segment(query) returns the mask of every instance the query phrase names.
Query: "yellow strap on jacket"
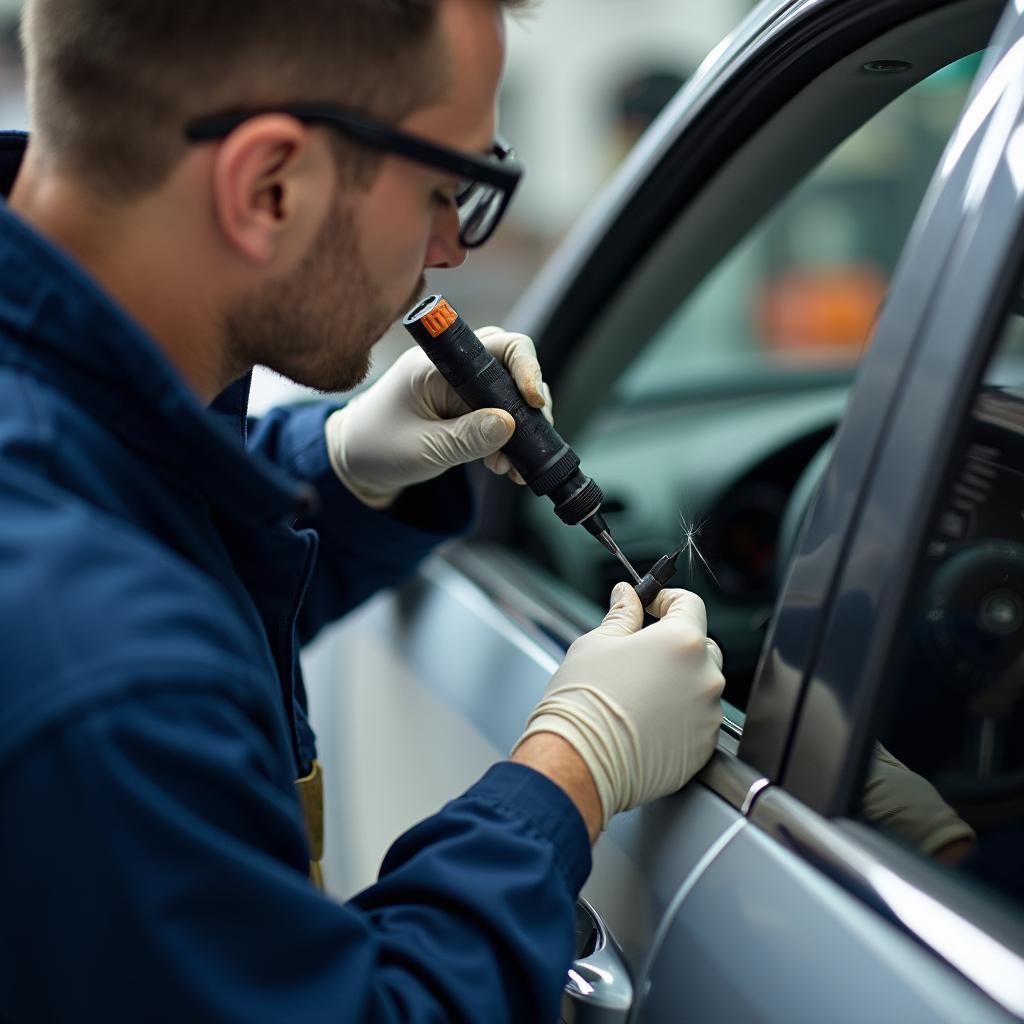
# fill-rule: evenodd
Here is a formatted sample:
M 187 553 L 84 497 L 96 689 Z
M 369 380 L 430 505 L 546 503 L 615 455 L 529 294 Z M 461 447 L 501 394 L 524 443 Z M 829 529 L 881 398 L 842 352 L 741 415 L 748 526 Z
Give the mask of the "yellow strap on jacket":
M 322 891 L 324 886 L 321 862 L 323 855 L 324 827 L 323 822 L 323 780 L 320 763 L 314 759 L 309 775 L 296 780 L 296 787 L 302 804 L 311 851 L 310 877 L 314 884 Z

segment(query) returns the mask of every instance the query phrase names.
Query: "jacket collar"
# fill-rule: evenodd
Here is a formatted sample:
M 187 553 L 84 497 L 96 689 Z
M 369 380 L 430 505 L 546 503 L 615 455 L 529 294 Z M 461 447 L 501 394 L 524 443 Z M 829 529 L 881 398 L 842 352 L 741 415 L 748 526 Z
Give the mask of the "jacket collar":
M 41 374 L 148 459 L 163 464 L 200 488 L 209 500 L 231 516 L 264 526 L 291 520 L 310 502 L 310 489 L 244 447 L 249 375 L 234 384 L 206 410 L 153 340 L 65 253 L 48 241 L 0 202 L 0 363 L 16 364 Z M 0 191 L 7 196 L 28 140 L 24 133 L 4 132 L 0 134 Z

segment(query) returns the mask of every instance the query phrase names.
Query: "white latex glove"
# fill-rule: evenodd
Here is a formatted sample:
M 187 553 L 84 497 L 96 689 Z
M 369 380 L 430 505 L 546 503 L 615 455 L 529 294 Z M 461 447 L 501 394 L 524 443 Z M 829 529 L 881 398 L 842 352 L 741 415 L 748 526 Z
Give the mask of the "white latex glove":
M 976 836 L 972 828 L 958 816 L 929 781 L 911 770 L 880 744 L 876 742 L 863 799 L 863 814 L 869 821 L 885 826 L 930 857 L 957 840 L 976 841 Z
M 685 590 L 663 590 L 650 608 L 661 620 L 642 630 L 643 610 L 633 587 L 621 582 L 612 592 L 612 606 L 599 627 L 574 642 L 527 723 L 517 747 L 530 735 L 547 731 L 561 736 L 576 750 L 591 772 L 600 798 L 605 828 L 613 815 L 679 789 L 707 762 L 714 750 L 722 715 L 719 699 L 724 688 L 721 651 L 707 635 L 705 606 L 698 596 Z
M 508 441 L 516 427 L 512 416 L 500 409 L 470 411 L 419 348 L 414 346 L 401 355 L 379 380 L 326 420 L 326 434 L 329 457 L 335 472 L 348 489 L 371 508 L 387 508 L 406 487 L 429 480 L 458 465 L 482 459 L 495 474 L 506 474 L 519 485 L 524 482 L 500 450 Z M 524 335 L 507 332 L 497 327 L 487 327 L 475 332 L 486 348 L 507 367 L 525 400 L 552 421 L 550 392 L 544 383 L 532 340 Z

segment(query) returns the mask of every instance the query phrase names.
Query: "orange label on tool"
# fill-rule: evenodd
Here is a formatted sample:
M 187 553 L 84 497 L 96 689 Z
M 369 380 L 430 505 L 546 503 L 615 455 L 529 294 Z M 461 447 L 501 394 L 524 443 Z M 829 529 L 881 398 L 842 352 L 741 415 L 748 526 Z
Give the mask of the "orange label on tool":
M 442 299 L 437 306 L 422 318 L 421 322 L 431 336 L 436 338 L 453 324 L 457 319 L 458 315 L 451 307 L 446 300 Z

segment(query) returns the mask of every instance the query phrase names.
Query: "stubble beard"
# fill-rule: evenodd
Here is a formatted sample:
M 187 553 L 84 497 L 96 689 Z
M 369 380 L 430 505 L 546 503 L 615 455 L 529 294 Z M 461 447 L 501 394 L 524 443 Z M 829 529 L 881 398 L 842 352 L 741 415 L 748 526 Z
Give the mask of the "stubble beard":
M 400 313 L 411 306 L 423 292 L 423 279 L 402 311 L 389 311 L 360 254 L 354 218 L 350 210 L 339 204 L 332 209 L 305 259 L 285 278 L 235 305 L 226 315 L 226 337 L 233 363 L 246 369 L 259 363 L 302 385 L 327 393 L 349 391 L 363 381 L 370 372 L 372 348 Z

